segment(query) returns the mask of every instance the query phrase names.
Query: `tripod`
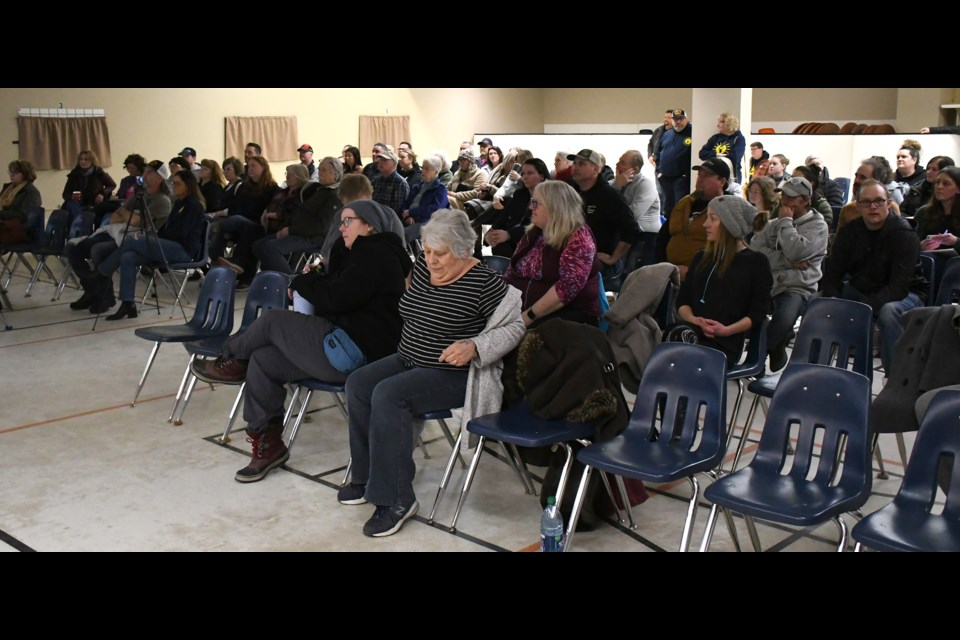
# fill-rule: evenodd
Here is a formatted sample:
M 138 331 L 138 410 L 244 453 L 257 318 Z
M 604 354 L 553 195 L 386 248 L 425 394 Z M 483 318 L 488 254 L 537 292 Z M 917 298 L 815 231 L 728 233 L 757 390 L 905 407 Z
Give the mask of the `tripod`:
M 147 204 L 145 190 L 143 184 L 138 184 L 135 194 L 137 211 L 132 212 L 126 223 L 123 234 L 123 240 L 117 250 L 123 250 L 123 246 L 126 242 L 133 217 L 133 213 L 140 213 L 140 227 L 143 232 L 147 259 L 154 267 L 153 289 L 157 302 L 157 312 L 160 316 L 160 303 L 156 288 L 156 278 L 160 277 L 168 289 L 173 293 L 173 289 L 164 276 L 164 270 L 169 275 L 171 271 L 170 265 L 163 248 L 163 244 L 160 240 L 156 226 Z M 152 234 L 152 241 L 156 243 L 160 257 L 160 261 L 151 259 L 152 254 L 150 247 Z M 94 331 L 101 315 L 98 311 L 92 330 Z M 187 319 L 181 303 L 180 307 L 185 323 Z M 112 274 L 110 287 L 112 287 Z

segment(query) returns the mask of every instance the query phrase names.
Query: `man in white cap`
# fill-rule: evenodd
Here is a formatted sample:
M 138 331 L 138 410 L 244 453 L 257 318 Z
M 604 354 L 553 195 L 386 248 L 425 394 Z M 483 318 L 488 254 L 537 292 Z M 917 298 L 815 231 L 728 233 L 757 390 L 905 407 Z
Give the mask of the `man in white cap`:
M 822 263 L 826 255 L 829 228 L 822 215 L 811 207 L 812 185 L 804 178 L 789 178 L 776 190 L 781 193 L 780 203 L 774 211 L 778 216 L 769 221 L 763 229 L 755 233 L 750 243 L 750 249 L 768 256 L 773 276 L 772 302 L 773 308 L 772 318 L 768 326 L 767 341 L 771 372 L 777 372 L 787 364 L 786 346 L 793 335 L 793 326 L 811 297 L 816 294 L 818 283 L 822 276 Z
M 399 215 L 409 194 L 409 186 L 407 182 L 397 171 L 398 158 L 393 151 L 383 149 L 379 154 L 379 175 L 372 180 L 373 190 L 373 200 L 390 208 Z

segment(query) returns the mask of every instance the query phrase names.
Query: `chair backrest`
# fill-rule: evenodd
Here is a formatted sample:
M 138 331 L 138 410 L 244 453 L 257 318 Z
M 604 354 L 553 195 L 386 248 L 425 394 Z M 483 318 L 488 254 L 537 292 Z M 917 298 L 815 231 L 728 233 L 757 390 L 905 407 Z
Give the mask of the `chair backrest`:
M 210 269 L 205 278 L 198 296 L 198 301 L 193 317 L 186 323 L 196 329 L 209 332 L 213 335 L 229 335 L 233 328 L 236 272 L 224 267 L 215 267 Z
M 843 205 L 847 204 L 849 200 L 850 194 L 851 179 L 843 177 L 833 178 L 836 183 L 842 190 L 842 203 Z
M 289 276 L 275 271 L 261 271 L 255 275 L 249 289 L 240 326 L 237 332 L 243 332 L 256 320 L 263 311 L 274 309 L 286 309 L 288 299 L 287 292 L 290 282 Z
M 935 302 L 935 306 L 940 306 L 955 303 L 960 297 L 960 256 L 949 259 L 944 269 L 943 274 L 940 279 L 940 283 L 936 293 Z
M 920 253 L 918 260 L 918 266 L 924 279 L 928 282 L 928 291 L 925 303 L 928 306 L 933 305 L 936 298 L 936 290 L 935 286 L 936 282 L 936 263 L 934 257 L 931 255 Z
M 718 465 L 725 454 L 726 436 L 726 356 L 721 352 L 704 346 L 679 343 L 661 343 L 655 347 L 647 364 L 636 396 L 636 400 L 627 429 L 633 436 L 661 447 L 677 447 L 697 455 L 700 459 L 714 459 Z
M 92 210 L 87 209 L 83 209 L 70 220 L 70 225 L 68 238 L 77 238 L 87 236 L 94 232 L 95 214 Z
M 808 304 L 803 316 L 790 359 L 789 364 L 811 364 L 828 365 L 851 370 L 872 380 L 872 352 L 871 348 L 873 317 L 871 306 L 862 303 L 836 298 L 814 298 Z
M 960 520 L 960 391 L 950 390 L 938 393 L 930 404 L 919 430 L 904 475 L 903 482 L 893 502 L 899 506 L 920 505 L 929 513 L 937 496 L 938 474 L 942 462 L 949 465 L 948 484 L 941 487 L 947 496 L 942 516 L 956 521 Z
M 728 373 L 737 377 L 760 376 L 765 370 L 765 364 L 768 353 L 766 339 L 769 319 L 766 316 L 760 325 L 752 327 L 747 337 L 748 341 L 746 354 L 740 363 L 729 369 Z
M 673 323 L 675 299 L 676 293 L 672 282 L 668 282 L 660 301 L 655 311 L 653 316 L 661 330 L 665 330 Z
M 872 474 L 870 463 L 871 450 L 868 417 L 871 395 L 871 382 L 861 374 L 839 368 L 814 364 L 789 365 L 784 371 L 771 401 L 756 455 L 747 467 L 766 477 L 789 476 L 800 482 L 812 481 L 823 487 L 840 487 L 852 496 L 869 491 Z M 793 450 L 792 464 L 790 458 L 791 445 Z
M 28 212 L 26 224 L 27 233 L 30 239 L 26 244 L 32 245 L 37 248 L 43 243 L 45 211 L 42 207 L 33 207 Z
M 38 249 L 47 253 L 58 253 L 62 251 L 66 242 L 69 225 L 69 214 L 66 210 L 58 209 L 52 212 L 46 224 Z
M 510 259 L 504 256 L 488 255 L 483 257 L 483 261 L 486 266 L 493 271 L 500 274 L 505 274 L 510 264 Z

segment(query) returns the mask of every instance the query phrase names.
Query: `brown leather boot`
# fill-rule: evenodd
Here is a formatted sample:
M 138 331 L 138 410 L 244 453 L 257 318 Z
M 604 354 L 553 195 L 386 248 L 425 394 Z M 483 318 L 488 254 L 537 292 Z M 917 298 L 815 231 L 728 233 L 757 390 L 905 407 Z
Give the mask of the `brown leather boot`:
M 252 446 L 252 459 L 246 467 L 238 471 L 235 476 L 236 481 L 244 483 L 250 483 L 262 480 L 270 471 L 286 462 L 289 457 L 289 453 L 282 439 L 283 424 L 270 424 L 265 431 L 258 433 L 247 430 L 248 440 Z

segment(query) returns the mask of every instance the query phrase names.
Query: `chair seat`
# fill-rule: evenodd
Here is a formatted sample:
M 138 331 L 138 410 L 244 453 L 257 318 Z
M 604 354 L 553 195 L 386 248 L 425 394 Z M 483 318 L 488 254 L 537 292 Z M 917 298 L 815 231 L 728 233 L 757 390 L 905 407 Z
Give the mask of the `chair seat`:
M 733 366 L 727 369 L 726 380 L 736 380 L 740 378 L 755 376 L 760 375 L 764 372 L 765 359 L 762 359 L 758 362 L 751 363 L 747 362 Z
M 305 379 L 294 382 L 294 384 L 304 387 L 313 391 L 319 391 L 331 393 L 341 393 L 345 392 L 345 383 L 338 383 L 326 382 L 314 379 Z
M 556 420 L 547 420 L 539 418 L 530 413 L 525 402 L 506 411 L 479 417 L 470 421 L 466 427 L 469 432 L 497 441 L 525 447 L 541 447 L 581 439 L 589 439 L 593 437 L 595 425 L 588 423 L 575 423 Z
M 763 377 L 752 382 L 748 386 L 748 391 L 757 395 L 769 398 L 772 397 L 780 381 L 781 374 L 777 373 Z
M 222 352 L 223 346 L 228 336 L 216 336 L 184 343 L 184 347 L 188 353 L 193 355 L 211 358 L 218 357 Z
M 597 443 L 580 451 L 576 457 L 579 461 L 591 467 L 618 475 L 655 483 L 665 483 L 684 478 L 716 468 L 722 460 L 723 450 L 718 448 L 710 452 L 690 452 L 679 446 L 657 446 L 651 443 L 639 441 L 638 438 L 621 435 L 608 442 Z
M 210 330 L 198 329 L 189 325 L 181 325 L 177 326 L 155 326 L 138 328 L 134 331 L 136 336 L 151 341 L 164 343 L 175 342 L 191 342 L 219 336 L 225 334 Z M 226 327 L 228 333 L 232 327 Z
M 704 492 L 704 497 L 710 502 L 748 516 L 795 526 L 811 526 L 844 513 L 854 511 L 862 506 L 869 496 L 869 491 L 853 493 L 840 487 L 826 488 L 811 481 L 796 479 L 790 476 L 777 476 L 773 478 L 766 474 L 758 474 L 754 468 L 747 467 L 710 485 Z
M 443 410 L 439 411 L 425 413 L 415 417 L 420 420 L 427 421 L 437 421 L 443 419 L 443 420 L 452 418 L 452 413 L 448 410 Z
M 853 529 L 854 538 L 869 548 L 888 551 L 933 552 L 960 552 L 960 522 L 952 521 L 939 515 L 913 509 L 903 509 L 893 503 L 868 516 Z

